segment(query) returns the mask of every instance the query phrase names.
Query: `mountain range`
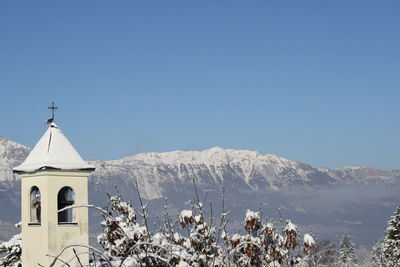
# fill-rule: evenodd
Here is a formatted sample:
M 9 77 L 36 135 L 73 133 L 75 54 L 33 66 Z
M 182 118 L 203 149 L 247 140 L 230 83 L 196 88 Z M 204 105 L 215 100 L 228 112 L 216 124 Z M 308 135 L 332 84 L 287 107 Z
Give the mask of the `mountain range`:
M 380 237 L 391 214 L 399 203 L 400 170 L 387 171 L 369 167 L 346 167 L 335 169 L 320 167 L 315 168 L 307 164 L 270 154 L 265 154 L 254 151 L 229 149 L 215 147 L 204 151 L 178 151 L 159 153 L 142 153 L 116 160 L 104 161 L 90 161 L 97 168 L 89 178 L 89 199 L 91 203 L 101 206 L 108 204 L 105 192 L 119 193 L 137 203 L 137 195 L 134 189 L 137 180 L 141 195 L 149 203 L 152 217 L 155 222 L 162 216 L 166 197 L 168 201 L 168 207 L 172 213 L 188 206 L 187 200 L 193 199 L 194 182 L 201 196 L 207 196 L 206 202 L 212 202 L 214 210 L 220 209 L 222 190 L 224 189 L 227 208 L 232 210 L 231 227 L 240 229 L 240 222 L 246 208 L 261 209 L 266 217 L 277 220 L 281 215 L 298 223 L 302 230 L 315 233 L 319 238 L 338 240 L 344 232 L 350 232 L 359 244 L 371 244 Z M 1 204 L 0 221 L 13 223 L 19 220 L 20 203 L 19 180 L 12 172 L 12 168 L 20 164 L 30 152 L 30 148 L 0 136 L 0 198 Z M 91 231 L 96 232 L 102 230 L 98 224 L 99 216 L 91 210 Z

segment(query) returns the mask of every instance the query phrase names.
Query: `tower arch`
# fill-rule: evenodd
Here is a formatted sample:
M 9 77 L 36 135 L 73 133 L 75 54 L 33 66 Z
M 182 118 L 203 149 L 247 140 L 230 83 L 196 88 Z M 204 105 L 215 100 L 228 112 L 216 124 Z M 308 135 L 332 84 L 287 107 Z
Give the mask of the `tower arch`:
M 29 198 L 30 204 L 29 202 L 30 214 L 30 220 L 29 218 L 30 224 L 40 224 L 41 222 L 41 196 L 39 188 L 36 186 L 32 186 L 30 190 Z
M 75 191 L 69 186 L 63 186 L 59 191 L 57 195 L 57 210 L 60 210 L 69 206 L 71 206 L 75 204 L 75 196 L 76 198 Z M 72 209 L 67 209 L 62 211 L 58 211 L 58 222 L 59 224 L 66 223 L 72 223 L 76 221 L 75 216 L 74 209 L 70 208 Z

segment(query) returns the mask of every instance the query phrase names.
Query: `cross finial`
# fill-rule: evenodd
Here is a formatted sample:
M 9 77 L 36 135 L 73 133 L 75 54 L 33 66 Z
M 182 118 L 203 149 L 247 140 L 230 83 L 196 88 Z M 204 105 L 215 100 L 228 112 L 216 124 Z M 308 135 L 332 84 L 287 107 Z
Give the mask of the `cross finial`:
M 47 108 L 52 111 L 52 117 L 46 121 L 48 122 L 46 123 L 52 123 L 54 121 L 55 113 L 55 112 L 58 108 L 55 104 L 53 101 L 51 104 L 52 105 Z

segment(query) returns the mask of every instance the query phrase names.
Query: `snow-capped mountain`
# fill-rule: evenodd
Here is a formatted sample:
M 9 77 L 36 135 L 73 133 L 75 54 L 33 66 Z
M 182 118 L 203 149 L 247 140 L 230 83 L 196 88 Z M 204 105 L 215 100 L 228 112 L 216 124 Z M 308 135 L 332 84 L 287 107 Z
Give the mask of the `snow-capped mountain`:
M 318 168 L 318 170 L 324 172 L 334 179 L 335 179 L 337 183 L 344 184 L 355 184 L 355 183 L 359 184 L 378 183 L 382 182 L 393 183 L 400 182 L 399 177 L 400 179 L 400 173 L 398 170 L 390 171 L 386 171 L 371 167 L 348 166 L 350 167 L 343 167 L 332 170 L 325 168 Z
M 20 164 L 26 158 L 29 153 L 31 149 L 23 145 L 16 143 L 5 138 L 0 136 L 0 181 L 11 181 L 16 178 L 12 175 L 12 168 Z
M 365 183 L 382 182 L 396 182 L 400 176 L 399 171 L 385 171 L 369 167 L 345 167 L 334 170 L 322 167 L 314 168 L 307 164 L 270 154 L 265 154 L 254 151 L 229 149 L 216 147 L 203 151 L 178 151 L 158 153 L 143 153 L 116 160 L 104 161 L 93 161 L 92 164 L 96 165 L 96 170 L 89 179 L 95 184 L 114 183 L 120 180 L 133 182 L 137 179 L 144 191 L 144 197 L 149 199 L 163 197 L 163 184 L 192 184 L 193 177 L 203 187 L 228 186 L 233 183 L 244 190 L 255 191 L 266 188 L 275 189 L 299 185 L 321 185 Z M 21 163 L 29 153 L 31 149 L 0 136 L 0 181 L 11 181 L 15 179 L 12 173 L 12 168 Z
M 278 208 L 305 226 L 313 225 L 313 230 L 331 238 L 333 233 L 341 236 L 344 231 L 359 231 L 359 239 L 369 243 L 379 235 L 366 237 L 365 233 L 379 232 L 379 225 L 383 224 L 400 200 L 397 192 L 400 186 L 400 171 L 385 171 L 369 167 L 345 167 L 334 170 L 322 167 L 315 168 L 307 164 L 270 154 L 265 154 L 254 151 L 227 149 L 215 147 L 204 151 L 178 151 L 159 153 L 143 153 L 116 160 L 89 162 L 97 168 L 89 178 L 89 202 L 103 207 L 107 201 L 106 192 L 114 194 L 116 189 L 127 198 L 135 200 L 137 196 L 134 187 L 137 179 L 142 197 L 146 198 L 161 214 L 164 204 L 163 197 L 168 197 L 169 205 L 174 209 L 182 208 L 185 202 L 193 197 L 193 179 L 201 195 L 208 194 L 208 200 L 218 204 L 221 194 L 221 188 L 225 188 L 227 202 L 234 213 L 241 214 L 244 208 L 251 207 L 266 206 L 272 217 Z M 20 193 L 19 180 L 12 173 L 12 168 L 22 163 L 32 149 L 0 137 L 0 198 L 1 204 L 0 220 L 16 223 L 20 215 Z M 96 214 L 91 214 L 91 221 L 95 222 Z M 382 213 L 382 221 L 376 219 L 379 213 Z M 363 226 L 363 221 L 369 221 Z M 373 219 L 370 214 L 375 214 Z
M 385 182 L 390 184 L 399 182 L 400 173 L 396 171 L 385 171 L 369 167 L 345 167 L 334 170 L 322 167 L 314 168 L 307 164 L 270 154 L 265 154 L 254 151 L 229 149 L 215 147 L 204 151 L 178 151 L 159 153 L 143 153 L 116 160 L 90 162 L 96 166 L 96 170 L 89 178 L 94 187 L 100 191 L 104 192 L 103 187 L 109 187 L 115 185 L 121 185 L 125 188 L 132 188 L 136 179 L 138 181 L 143 197 L 147 199 L 156 199 L 167 195 L 172 192 L 192 192 L 193 178 L 203 191 L 208 191 L 223 188 L 221 187 L 231 188 L 239 192 L 254 192 L 266 189 L 278 190 L 284 188 L 301 185 L 318 186 L 344 184 L 364 184 Z M 5 181 L 8 188 L 15 179 L 11 169 L 21 163 L 30 152 L 30 148 L 0 137 L 0 180 L 4 191 Z
M 330 177 L 308 165 L 270 154 L 264 154 L 253 151 L 226 149 L 215 147 L 204 151 L 177 151 L 161 153 L 145 153 L 136 155 L 118 160 L 103 162 L 94 162 L 97 168 L 93 175 L 95 180 L 100 181 L 102 177 L 107 177 L 111 176 L 126 180 L 138 180 L 139 184 L 144 191 L 144 196 L 149 199 L 162 197 L 167 185 L 172 185 L 179 191 L 187 189 L 187 186 L 192 187 L 193 177 L 201 188 L 205 189 L 226 186 L 234 186 L 245 191 L 256 191 L 267 187 L 276 189 L 297 184 L 318 184 L 335 182 Z
M 400 178 L 394 171 L 385 171 L 368 167 L 347 167 L 334 170 L 326 168 L 314 168 L 306 164 L 270 154 L 265 154 L 254 151 L 227 149 L 215 147 L 204 151 L 178 151 L 159 153 L 143 153 L 117 160 L 101 162 L 100 161 L 92 162 L 97 167 L 91 178 L 94 183 L 111 182 L 104 181 L 104 177 L 112 177 L 116 180 L 123 180 L 128 183 L 137 179 L 145 198 L 152 199 L 164 196 L 165 190 L 170 190 L 171 186 L 175 188 L 177 192 L 191 190 L 193 177 L 203 190 L 225 187 L 233 187 L 241 191 L 251 192 L 266 189 L 278 190 L 285 187 L 304 185 L 317 186 L 340 184 L 364 184 L 382 182 L 395 182 Z

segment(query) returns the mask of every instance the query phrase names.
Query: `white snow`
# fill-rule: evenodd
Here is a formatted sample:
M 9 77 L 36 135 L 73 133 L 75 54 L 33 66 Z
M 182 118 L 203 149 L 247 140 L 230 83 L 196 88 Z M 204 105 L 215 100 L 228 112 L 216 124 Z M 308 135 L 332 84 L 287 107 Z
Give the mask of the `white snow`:
M 24 160 L 31 150 L 30 148 L 19 144 L 9 140 L 3 137 L 0 137 L 0 181 L 5 181 L 9 180 L 10 181 L 15 180 L 12 172 L 12 168 L 20 164 Z
M 254 219 L 257 221 L 261 220 L 260 219 L 260 217 L 259 212 L 255 212 L 248 209 L 247 210 L 245 217 L 245 221 L 248 221 Z
M 297 226 L 294 224 L 289 220 L 286 221 L 286 226 L 284 230 L 285 231 L 289 231 L 289 232 L 291 231 L 298 232 Z
M 173 240 L 176 242 L 178 242 L 182 240 L 182 237 L 179 235 L 181 234 L 175 233 L 173 235 Z
M 180 217 L 184 218 L 188 218 L 192 217 L 192 211 L 190 210 L 182 210 L 180 214 Z
M 196 223 L 200 223 L 202 220 L 202 216 L 200 215 L 198 215 L 194 217 L 194 219 Z
M 182 210 L 180 213 L 179 220 L 181 224 L 185 224 L 189 223 L 192 219 L 192 214 L 193 216 L 192 210 Z
M 254 163 L 259 162 L 259 163 L 268 162 L 275 163 L 277 168 L 283 168 L 289 165 L 296 166 L 298 162 L 271 154 L 263 154 L 256 151 L 229 149 L 224 149 L 220 147 L 215 147 L 202 151 L 177 151 L 158 153 L 145 153 L 137 154 L 120 160 L 123 161 L 143 161 L 147 163 L 156 163 L 173 164 L 177 162 L 187 164 L 203 164 L 220 166 L 230 164 L 240 164 L 246 174 L 250 173 Z
M 313 237 L 309 234 L 305 234 L 303 240 L 304 240 L 304 244 L 308 246 L 312 246 L 315 245 L 315 241 Z
M 33 172 L 47 167 L 65 170 L 95 169 L 95 167 L 85 162 L 78 153 L 56 124 L 53 122 L 22 164 L 12 169 L 16 172 Z
M 175 266 L 178 267 L 189 267 L 190 265 L 183 261 L 181 261 Z
M 240 241 L 241 240 L 241 236 L 238 234 L 234 234 L 231 238 L 232 241 Z

